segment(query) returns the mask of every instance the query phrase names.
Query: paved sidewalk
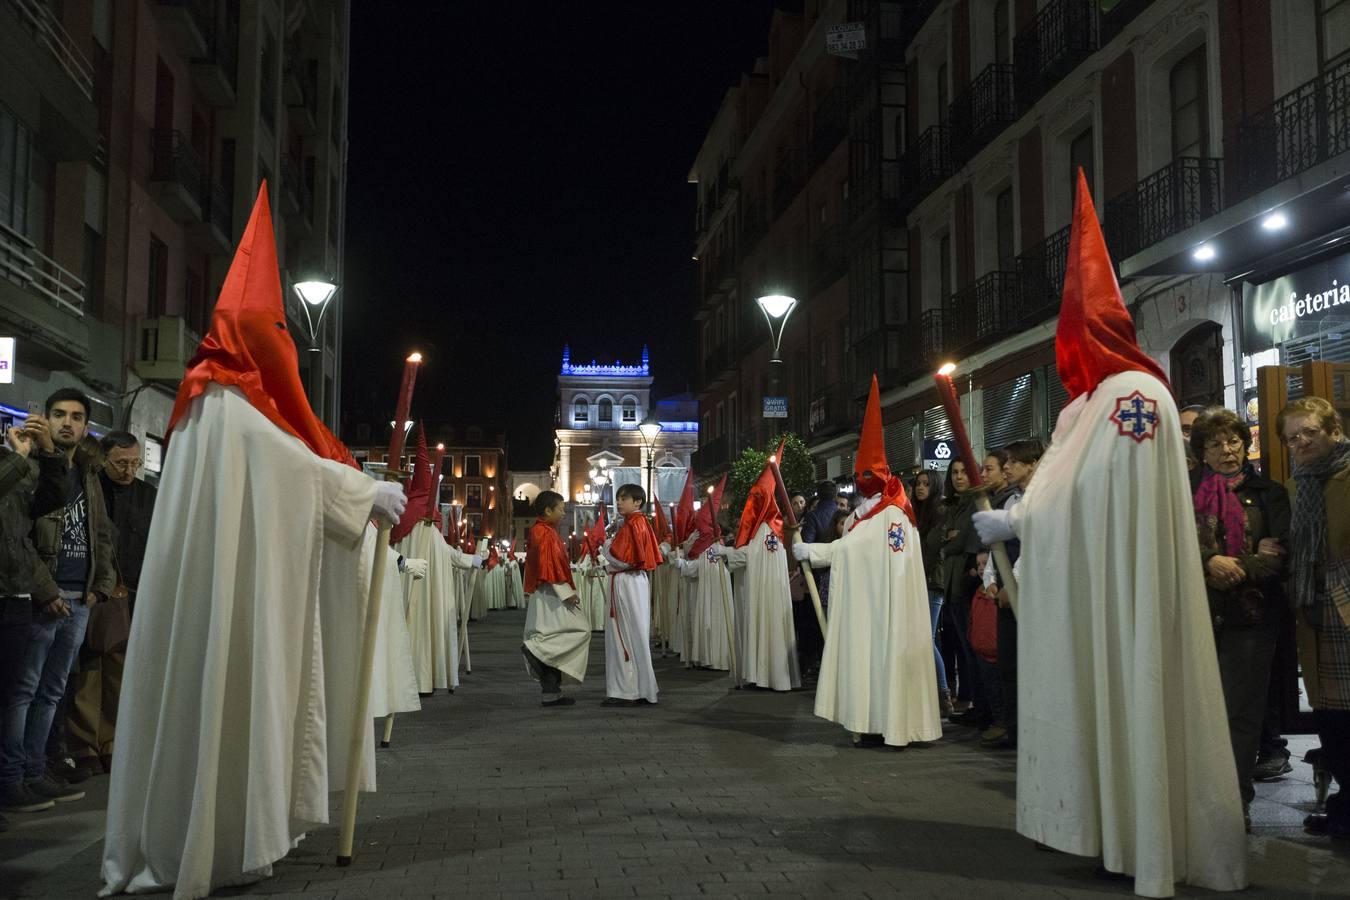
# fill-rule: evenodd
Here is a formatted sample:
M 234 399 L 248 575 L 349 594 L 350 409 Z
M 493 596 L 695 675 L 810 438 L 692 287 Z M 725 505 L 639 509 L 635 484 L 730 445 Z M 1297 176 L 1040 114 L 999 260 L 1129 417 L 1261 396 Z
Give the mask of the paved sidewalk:
M 518 652 L 523 611 L 495 611 L 471 629 L 473 668 L 457 694 L 425 698 L 423 712 L 398 718 L 392 749 L 379 752 L 379 792 L 362 800 L 355 862 L 343 870 L 333 864 L 336 828 L 318 830 L 276 868 L 275 878 L 221 896 L 266 895 L 310 898 L 691 896 L 1048 897 L 1130 896 L 1129 886 L 1095 881 L 1091 861 L 1038 851 L 1012 831 L 1015 757 L 979 748 L 972 732 L 948 726 L 947 737 L 930 748 L 853 750 L 842 730 L 811 716 L 812 694 L 730 690 L 725 674 L 684 670 L 673 660 L 657 661 L 662 703 L 653 708 L 603 709 L 603 638 L 594 636 L 589 681 L 572 692 L 579 704 L 569 709 L 542 710 Z M 11 817 L 13 829 L 0 837 L 0 897 L 92 897 L 97 889 L 106 777 L 92 781 L 89 798 L 51 813 Z M 1291 778 L 1260 788 L 1251 856 L 1254 897 L 1350 896 L 1350 847 L 1305 837 L 1297 827 L 1312 796 L 1309 770 L 1300 764 Z

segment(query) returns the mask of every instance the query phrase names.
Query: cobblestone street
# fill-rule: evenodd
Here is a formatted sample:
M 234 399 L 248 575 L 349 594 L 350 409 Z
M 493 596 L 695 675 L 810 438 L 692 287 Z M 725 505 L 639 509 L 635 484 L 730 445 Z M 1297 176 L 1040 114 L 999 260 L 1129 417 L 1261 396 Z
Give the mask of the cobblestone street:
M 811 693 L 729 692 L 725 674 L 682 669 L 676 660 L 658 660 L 662 702 L 656 708 L 603 709 L 603 638 L 594 635 L 589 676 L 571 709 L 541 710 L 517 651 L 523 611 L 498 611 L 471 627 L 474 669 L 456 695 L 425 698 L 423 712 L 398 718 L 392 749 L 379 752 L 379 793 L 362 798 L 354 864 L 340 869 L 333 862 L 336 826 L 313 833 L 262 883 L 220 895 L 331 897 L 576 897 L 713 895 L 971 897 L 1130 895 L 1128 886 L 1094 880 L 1091 861 L 1040 851 L 1012 831 L 1015 757 L 981 749 L 970 731 L 949 726 L 943 742 L 905 750 L 853 749 L 843 731 L 811 716 Z M 0 838 L 0 893 L 7 897 L 92 897 L 97 889 L 106 777 L 89 782 L 89 798 L 51 813 L 12 817 L 12 830 Z M 1298 826 L 1312 795 L 1309 770 L 1299 762 L 1292 777 L 1260 788 L 1251 857 L 1253 896 L 1350 896 L 1350 850 L 1305 837 Z

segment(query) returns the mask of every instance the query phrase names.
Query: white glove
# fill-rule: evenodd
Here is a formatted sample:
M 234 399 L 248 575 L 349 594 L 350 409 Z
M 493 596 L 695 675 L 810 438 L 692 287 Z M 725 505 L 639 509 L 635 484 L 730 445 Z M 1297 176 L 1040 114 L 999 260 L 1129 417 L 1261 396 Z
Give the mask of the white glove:
M 698 530 L 694 530 L 688 537 L 685 542 L 681 545 L 681 550 L 687 554 L 694 544 L 697 543 L 702 533 Z
M 659 546 L 659 548 L 663 556 L 664 557 L 668 557 L 671 552 L 671 548 L 670 544 L 666 542 L 662 542 Z
M 978 511 L 973 514 L 973 523 L 983 545 L 990 546 L 995 543 L 1014 540 L 1016 535 L 1011 526 L 1009 510 L 991 510 L 989 511 Z
M 709 548 L 709 554 L 718 558 L 725 558 L 728 553 L 728 548 L 722 544 L 718 543 Z
M 372 515 L 380 518 L 392 525 L 397 525 L 407 506 L 407 499 L 402 486 L 394 482 L 381 482 L 376 485 L 376 492 L 372 507 Z
M 809 545 L 802 542 L 795 542 L 791 545 L 793 557 L 797 560 L 803 562 L 809 561 L 810 557 Z
M 405 558 L 403 572 L 411 575 L 416 580 L 424 579 L 428 573 L 429 565 L 428 561 L 424 559 Z
M 485 561 L 484 557 L 478 554 L 474 554 L 471 558 L 471 564 L 473 568 L 483 569 Z

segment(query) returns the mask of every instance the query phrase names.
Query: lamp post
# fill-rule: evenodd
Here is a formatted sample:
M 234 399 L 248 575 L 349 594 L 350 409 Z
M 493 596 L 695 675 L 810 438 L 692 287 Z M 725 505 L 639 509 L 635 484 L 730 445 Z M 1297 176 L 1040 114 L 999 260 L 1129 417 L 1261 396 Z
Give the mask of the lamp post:
M 781 373 L 782 361 L 780 355 L 781 340 L 786 322 L 798 302 L 795 298 L 782 294 L 768 294 L 758 298 L 757 302 L 766 319 L 771 336 L 772 356 L 770 361 L 769 382 L 770 396 L 776 397 L 781 396 Z M 780 430 L 779 416 L 770 418 L 769 432 L 770 436 L 776 436 Z
M 653 479 L 654 455 L 656 442 L 662 429 L 661 423 L 657 420 L 653 411 L 638 427 L 647 451 L 647 487 L 646 494 L 649 501 L 654 503 Z
M 337 285 L 323 278 L 315 278 L 293 283 L 292 288 L 304 311 L 309 333 L 309 377 L 310 383 L 307 387 L 312 406 L 322 420 L 326 420 L 325 410 L 326 402 L 323 389 L 323 349 L 320 337 L 323 318 L 331 301 L 337 290 Z

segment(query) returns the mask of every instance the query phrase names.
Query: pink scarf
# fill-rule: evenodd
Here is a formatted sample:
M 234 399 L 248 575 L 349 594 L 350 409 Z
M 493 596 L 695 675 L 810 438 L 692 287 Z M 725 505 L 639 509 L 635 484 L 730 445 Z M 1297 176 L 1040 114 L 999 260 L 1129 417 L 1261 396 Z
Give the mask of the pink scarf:
M 1246 468 L 1233 476 L 1227 476 L 1207 468 L 1194 497 L 1194 505 L 1201 544 L 1223 552 L 1228 556 L 1237 557 L 1245 550 L 1246 519 L 1241 502 L 1235 492 L 1245 481 L 1247 474 Z M 1222 547 L 1218 544 L 1220 533 L 1222 537 Z

